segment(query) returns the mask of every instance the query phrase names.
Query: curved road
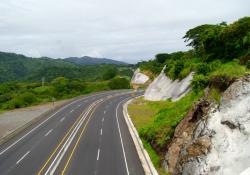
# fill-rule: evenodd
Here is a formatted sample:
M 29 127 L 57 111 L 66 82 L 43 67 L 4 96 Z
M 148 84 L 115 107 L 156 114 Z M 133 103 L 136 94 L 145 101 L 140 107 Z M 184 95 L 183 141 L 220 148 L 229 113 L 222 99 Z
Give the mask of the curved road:
M 111 91 L 88 96 L 74 101 L 62 107 L 58 110 L 48 115 L 38 122 L 30 127 L 6 143 L 0 146 L 0 175 L 43 175 L 47 174 L 74 175 L 144 175 L 144 173 L 133 142 L 124 119 L 122 112 L 122 104 L 131 98 L 130 91 Z

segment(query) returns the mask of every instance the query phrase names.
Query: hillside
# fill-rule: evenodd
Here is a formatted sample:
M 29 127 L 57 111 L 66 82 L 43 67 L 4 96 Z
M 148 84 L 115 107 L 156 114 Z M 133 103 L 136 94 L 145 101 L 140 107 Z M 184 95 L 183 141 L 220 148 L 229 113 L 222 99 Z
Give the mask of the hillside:
M 227 112 L 231 114 L 232 120 L 228 118 L 225 123 L 222 117 L 219 127 L 223 128 L 228 126 L 230 129 L 241 128 L 234 119 L 238 117 L 247 118 L 245 107 L 248 108 L 243 97 L 239 98 L 236 94 L 232 100 L 230 92 L 240 92 L 246 90 L 246 98 L 249 94 L 250 52 L 250 17 L 244 17 L 231 24 L 207 24 L 198 26 L 187 31 L 184 37 L 186 44 L 194 49 L 187 51 L 180 51 L 172 53 L 158 53 L 153 60 L 141 62 L 137 64 L 141 71 L 140 73 L 144 73 L 154 80 L 146 89 L 145 97 L 134 100 L 128 107 L 129 113 L 150 156 L 155 166 L 157 167 L 160 174 L 183 174 L 203 174 L 203 170 L 208 174 L 220 174 L 220 172 L 226 172 L 228 165 L 220 164 L 218 169 L 213 172 L 198 167 L 200 161 L 205 159 L 211 145 L 220 145 L 217 140 L 210 140 L 213 137 L 201 129 L 203 125 L 207 125 L 207 121 L 209 110 L 216 110 L 220 112 L 221 108 L 224 104 L 226 97 L 228 101 L 237 101 L 246 106 L 241 106 L 243 114 L 235 113 L 233 106 Z M 223 144 L 232 146 L 232 149 L 236 149 L 232 145 L 238 144 L 237 140 L 233 143 L 225 139 Z M 250 155 L 234 155 L 236 159 L 243 159 Z M 206 164 L 206 167 L 216 168 L 216 166 Z M 236 139 L 245 139 L 239 134 Z M 237 171 L 243 170 L 247 167 L 241 167 Z M 185 90 L 179 94 L 179 88 Z M 204 134 L 210 139 L 203 139 Z M 227 133 L 229 138 L 234 136 Z M 237 147 L 244 147 L 240 143 Z M 200 131 L 200 136 L 195 133 Z M 218 156 L 215 150 L 213 154 Z M 242 121 L 241 125 L 247 124 Z M 185 81 L 186 77 L 190 81 Z M 186 85 L 182 87 L 182 82 Z M 225 151 L 222 153 L 217 153 L 222 155 Z M 217 163 L 221 163 L 220 159 Z
M 123 62 L 110 59 L 104 58 L 98 58 L 86 56 L 82 57 L 75 57 L 65 58 L 64 61 L 65 61 L 79 65 L 89 65 L 104 64 L 108 64 L 121 65 L 125 65 L 128 63 Z
M 105 72 L 110 69 L 117 69 L 119 75 L 131 76 L 132 73 L 130 68 L 123 64 L 122 66 L 112 63 L 120 63 L 112 60 L 105 61 L 113 64 L 99 64 L 102 62 L 95 58 L 87 59 L 96 65 L 82 65 L 82 63 L 77 64 L 63 59 L 55 59 L 43 57 L 41 58 L 35 58 L 27 57 L 23 55 L 12 53 L 8 53 L 0 52 L 0 83 L 11 81 L 40 81 L 44 77 L 47 82 L 53 80 L 54 78 L 62 76 L 62 77 L 78 79 L 78 78 L 83 79 L 87 81 L 93 81 L 102 79 Z M 86 59 L 76 58 L 76 60 L 84 60 Z

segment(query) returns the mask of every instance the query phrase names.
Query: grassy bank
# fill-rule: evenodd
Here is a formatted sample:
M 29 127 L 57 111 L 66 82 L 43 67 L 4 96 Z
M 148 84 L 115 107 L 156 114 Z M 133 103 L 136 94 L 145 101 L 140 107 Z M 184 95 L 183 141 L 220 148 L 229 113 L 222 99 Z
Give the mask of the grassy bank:
M 139 132 L 140 137 L 143 141 L 145 148 L 149 154 L 153 163 L 157 169 L 160 174 L 164 174 L 164 173 L 161 167 L 161 161 L 165 153 L 167 143 L 169 142 L 172 136 L 177 125 L 183 118 L 191 107 L 193 103 L 199 99 L 203 94 L 201 93 L 195 94 L 197 93 L 189 93 L 183 98 L 176 102 L 168 101 L 170 100 L 164 101 L 152 102 L 144 100 L 142 97 L 134 100 L 128 107 L 128 111 L 131 118 L 135 126 Z

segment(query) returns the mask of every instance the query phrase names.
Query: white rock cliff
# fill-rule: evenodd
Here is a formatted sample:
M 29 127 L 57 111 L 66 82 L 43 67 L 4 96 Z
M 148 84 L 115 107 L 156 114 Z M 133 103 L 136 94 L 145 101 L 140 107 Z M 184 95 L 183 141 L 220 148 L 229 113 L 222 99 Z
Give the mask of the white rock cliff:
M 248 167 L 250 167 L 250 77 L 248 77 L 232 84 L 226 91 L 222 99 L 219 109 L 208 118 L 207 128 L 213 133 L 211 140 L 211 149 L 202 163 L 204 166 L 197 170 L 197 174 L 201 173 L 215 175 L 237 175 L 242 173 L 247 170 L 249 173 Z
M 146 75 L 140 72 L 140 71 L 139 67 L 134 73 L 133 78 L 132 76 L 131 83 L 133 84 L 142 85 L 146 83 L 149 79 L 150 78 Z
M 164 67 L 160 74 L 148 87 L 145 92 L 144 96 L 146 100 L 154 101 L 165 100 L 170 98 L 174 101 L 178 100 L 179 99 L 184 96 L 184 95 L 190 91 L 190 84 L 192 80 L 193 76 L 193 72 L 192 72 L 185 78 L 180 81 L 178 80 L 173 81 L 168 77 L 166 76 L 164 72 Z

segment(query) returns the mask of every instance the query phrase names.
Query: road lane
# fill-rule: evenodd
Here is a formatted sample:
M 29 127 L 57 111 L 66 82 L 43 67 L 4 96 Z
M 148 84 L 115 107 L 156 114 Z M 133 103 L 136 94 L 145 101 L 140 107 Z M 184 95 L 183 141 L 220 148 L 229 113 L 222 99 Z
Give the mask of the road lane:
M 21 172 L 24 174 L 35 174 L 46 159 L 51 151 L 61 139 L 68 129 L 73 123 L 84 109 L 96 99 L 93 98 L 101 98 L 110 95 L 116 92 L 105 92 L 107 93 L 98 94 L 94 96 L 89 96 L 72 103 L 72 105 L 67 105 L 60 110 L 56 111 L 55 114 L 52 114 L 53 117 L 49 116 L 39 123 L 29 128 L 25 131 L 15 138 L 4 144 L 0 146 L 0 152 L 3 152 L 0 156 L 0 170 L 1 174 L 18 174 Z M 15 162 L 28 150 L 34 150 L 25 158 L 26 162 L 22 161 L 22 164 L 15 165 Z M 52 133 L 45 138 L 44 136 L 52 127 L 56 132 Z M 57 122 L 63 117 L 65 117 L 65 122 Z M 77 109 L 70 114 L 69 113 L 73 109 Z M 77 104 L 82 106 L 76 108 Z M 49 118 L 48 122 L 46 120 Z
M 24 174 L 26 175 L 39 173 L 39 169 L 41 174 L 50 174 L 54 172 L 54 174 L 62 174 L 63 170 L 67 174 L 87 174 L 115 175 L 132 174 L 140 175 L 144 174 L 141 165 L 131 138 L 122 115 L 121 109 L 124 99 L 132 98 L 128 94 L 122 95 L 122 91 L 101 93 L 94 96 L 86 97 L 73 103 L 58 111 L 52 117 L 48 116 L 49 119 L 41 125 L 37 124 L 7 143 L 0 146 L 0 152 L 4 152 L 0 156 L 0 172 L 4 175 Z M 5 151 L 3 151 L 10 146 L 11 147 Z M 123 157 L 128 157 L 126 161 Z M 122 144 L 121 140 L 126 143 Z M 52 156 L 53 151 L 55 152 Z M 18 139 L 19 141 L 15 143 Z
M 65 169 L 65 164 L 61 164 L 56 173 L 57 174 L 61 174 L 63 170 L 65 170 L 63 173 L 68 175 L 73 174 L 83 174 L 90 175 L 88 174 L 101 175 L 143 175 L 144 173 L 134 145 L 125 122 L 125 120 L 122 120 L 123 116 L 121 114 L 122 104 L 132 97 L 129 95 L 123 95 L 122 98 L 118 97 L 105 101 L 96 108 L 84 134 L 80 139 L 80 140 L 70 159 L 69 163 Z M 66 157 L 62 162 L 67 162 L 68 160 Z M 107 105 L 109 106 L 107 109 Z

